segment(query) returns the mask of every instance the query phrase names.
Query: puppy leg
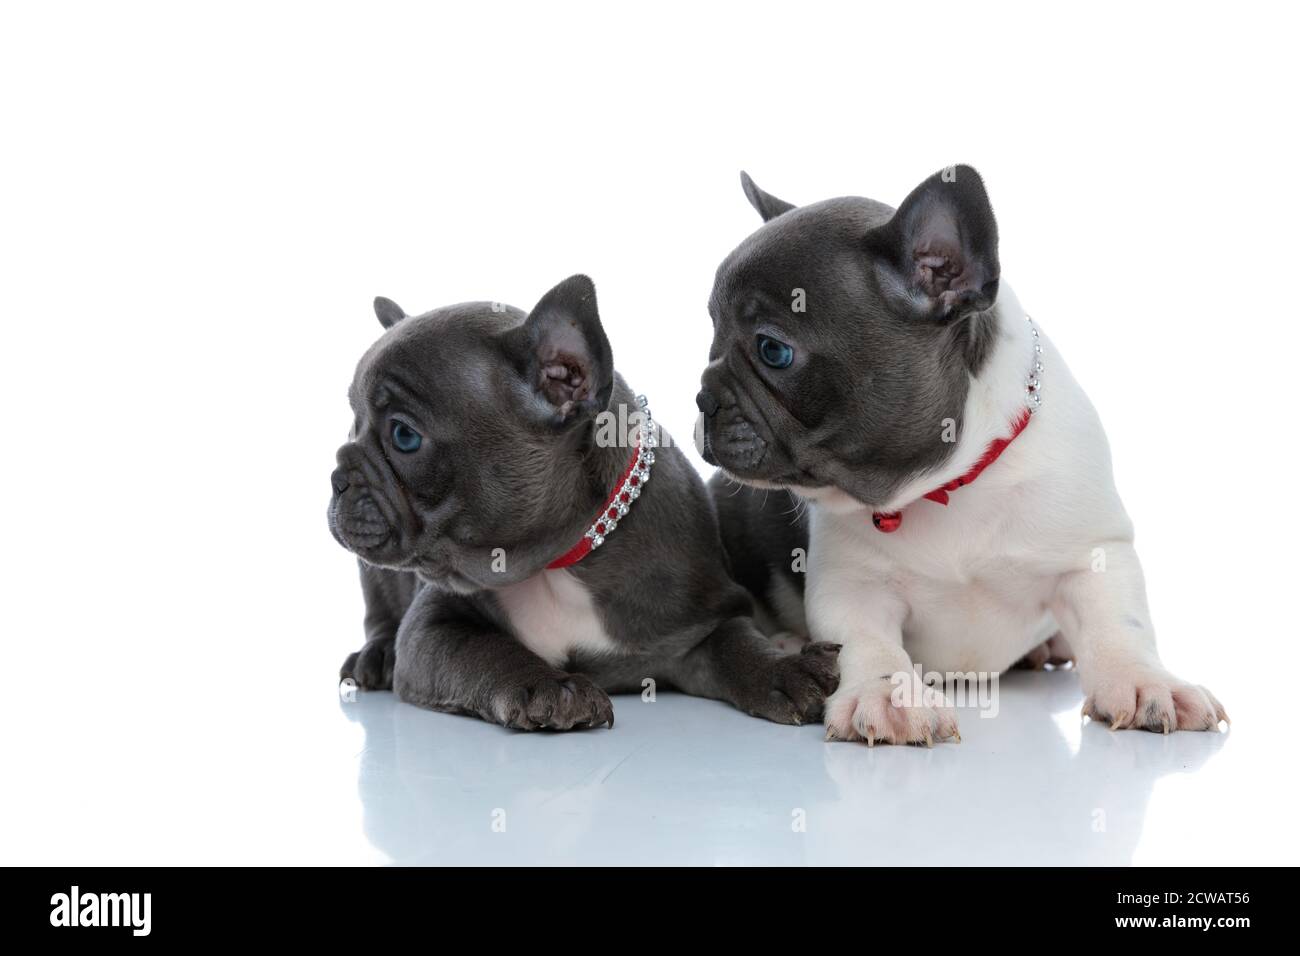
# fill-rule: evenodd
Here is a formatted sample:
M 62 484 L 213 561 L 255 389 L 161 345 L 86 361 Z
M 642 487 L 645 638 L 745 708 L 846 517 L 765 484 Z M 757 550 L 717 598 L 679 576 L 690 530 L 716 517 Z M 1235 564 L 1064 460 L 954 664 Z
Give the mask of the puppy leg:
M 786 724 L 800 724 L 820 719 L 826 697 L 836 687 L 835 660 L 838 647 L 831 644 L 808 645 L 796 653 L 781 653 L 747 616 L 727 620 L 681 659 L 669 666 L 670 683 L 687 693 L 725 701 L 751 715 Z
M 359 561 L 362 589 L 366 609 L 364 626 L 366 642 L 361 649 L 349 655 L 340 670 L 340 680 L 350 679 L 363 689 L 388 690 L 392 688 L 396 635 L 403 617 L 419 586 L 415 573 L 376 568 Z
M 906 605 L 887 589 L 838 570 L 810 575 L 808 609 L 813 640 L 840 642 L 840 686 L 825 704 L 826 740 L 865 741 L 869 747 L 877 743 L 932 745 L 933 741 L 960 737 L 955 711 L 941 690 L 925 686 L 903 647 L 902 623 L 907 613 Z
M 433 710 L 475 714 L 487 721 L 522 730 L 577 730 L 607 724 L 612 728 L 614 720 L 612 704 L 607 694 L 582 675 L 565 673 L 545 662 L 490 619 L 470 599 L 426 589 L 416 597 L 398 632 L 393 687 L 400 700 Z
M 1167 671 L 1159 659 L 1146 601 L 1144 577 L 1134 549 L 1128 541 L 1106 544 L 1106 571 L 1081 570 L 1063 575 L 1051 607 L 1070 646 L 1077 652 L 1077 663 L 1086 699 L 1082 713 L 1118 729 L 1144 729 L 1165 734 L 1172 730 L 1212 730 L 1228 717 L 1222 706 L 1207 689 L 1185 682 Z

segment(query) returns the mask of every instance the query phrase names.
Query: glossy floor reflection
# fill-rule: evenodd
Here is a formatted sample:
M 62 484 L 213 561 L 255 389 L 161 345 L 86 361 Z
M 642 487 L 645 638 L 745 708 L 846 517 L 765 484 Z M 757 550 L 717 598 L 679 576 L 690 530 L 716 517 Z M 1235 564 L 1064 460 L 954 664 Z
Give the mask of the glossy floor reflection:
M 822 743 L 821 727 L 783 727 L 753 719 L 713 702 L 664 693 L 652 704 L 633 696 L 616 698 L 617 728 L 576 734 L 514 733 L 468 718 L 430 713 L 397 703 L 389 694 L 363 694 L 339 707 L 365 730 L 357 770 L 365 836 L 386 860 L 400 864 L 870 864 L 917 865 L 964 863 L 1130 864 L 1144 835 L 1154 787 L 1167 776 L 1208 770 L 1231 735 L 1119 733 L 1080 720 L 1078 678 L 1069 671 L 1012 674 L 1002 680 L 998 716 L 983 720 L 973 707 L 962 711 L 963 744 L 938 744 L 933 750 Z M 1169 803 L 1188 817 L 1202 846 L 1208 805 L 1194 792 L 1179 792 Z M 1182 828 L 1158 828 L 1157 838 L 1178 843 Z

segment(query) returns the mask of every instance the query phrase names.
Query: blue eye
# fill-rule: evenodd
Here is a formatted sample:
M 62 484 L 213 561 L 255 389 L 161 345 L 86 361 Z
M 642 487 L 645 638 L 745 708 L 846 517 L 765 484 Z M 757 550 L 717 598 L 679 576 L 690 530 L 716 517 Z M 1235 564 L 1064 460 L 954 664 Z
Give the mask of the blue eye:
M 391 435 L 394 446 L 403 453 L 413 453 L 421 447 L 422 439 L 421 435 L 402 421 L 393 421 Z
M 787 344 L 769 336 L 760 334 L 757 338 L 758 353 L 762 361 L 767 365 L 776 369 L 783 369 L 789 367 L 794 359 L 794 350 Z

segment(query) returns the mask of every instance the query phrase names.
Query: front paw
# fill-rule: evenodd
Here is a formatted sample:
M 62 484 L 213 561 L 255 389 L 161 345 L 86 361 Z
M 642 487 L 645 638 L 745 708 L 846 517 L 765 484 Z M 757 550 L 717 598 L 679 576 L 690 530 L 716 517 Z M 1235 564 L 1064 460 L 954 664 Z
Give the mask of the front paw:
M 956 714 L 941 690 L 925 687 L 915 675 L 908 675 L 901 680 L 880 678 L 842 687 L 826 702 L 826 740 L 865 741 L 869 747 L 877 743 L 933 745 L 933 741 L 953 738 L 960 743 Z
M 740 706 L 746 712 L 778 723 L 799 725 L 820 720 L 827 696 L 834 691 L 838 683 L 837 660 L 840 645 L 828 643 L 810 643 L 797 652 L 770 659 L 753 691 L 752 698 Z
M 546 676 L 512 681 L 495 694 L 490 710 L 484 717 L 511 728 L 525 730 L 549 729 L 562 731 L 586 729 L 606 724 L 612 729 L 614 720 L 612 703 L 606 693 L 582 675 L 571 674 L 558 677 Z
M 367 690 L 391 690 L 393 685 L 393 674 L 395 659 L 395 638 L 389 637 L 370 640 L 358 651 L 349 655 L 340 670 L 340 681 L 352 679 L 358 687 Z
M 1224 708 L 1206 688 L 1184 682 L 1158 668 L 1134 668 L 1103 675 L 1096 679 L 1085 678 L 1086 698 L 1081 712 L 1083 716 L 1108 724 L 1112 730 L 1141 729 L 1166 734 L 1173 730 L 1205 731 L 1218 729 L 1219 722 L 1229 720 Z

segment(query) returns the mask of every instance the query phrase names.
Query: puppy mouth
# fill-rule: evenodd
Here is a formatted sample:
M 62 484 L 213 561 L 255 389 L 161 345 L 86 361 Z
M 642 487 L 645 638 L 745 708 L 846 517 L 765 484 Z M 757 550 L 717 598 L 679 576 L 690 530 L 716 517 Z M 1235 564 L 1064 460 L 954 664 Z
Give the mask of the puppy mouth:
M 751 420 L 745 417 L 736 406 L 717 412 L 717 418 L 712 420 L 702 415 L 697 430 L 697 447 L 706 462 L 720 468 L 735 480 L 758 488 L 821 487 L 823 482 L 791 465 L 787 468 L 781 468 L 782 450 L 759 432 Z
M 329 512 L 329 526 L 336 539 L 344 547 L 362 557 L 374 555 L 393 539 L 393 530 L 378 504 L 369 493 L 364 492 L 358 495 L 345 498 L 337 496 L 332 500 Z
M 704 460 L 738 474 L 759 472 L 768 456 L 769 442 L 760 435 L 751 422 L 739 415 L 733 415 L 727 420 L 704 430 Z

